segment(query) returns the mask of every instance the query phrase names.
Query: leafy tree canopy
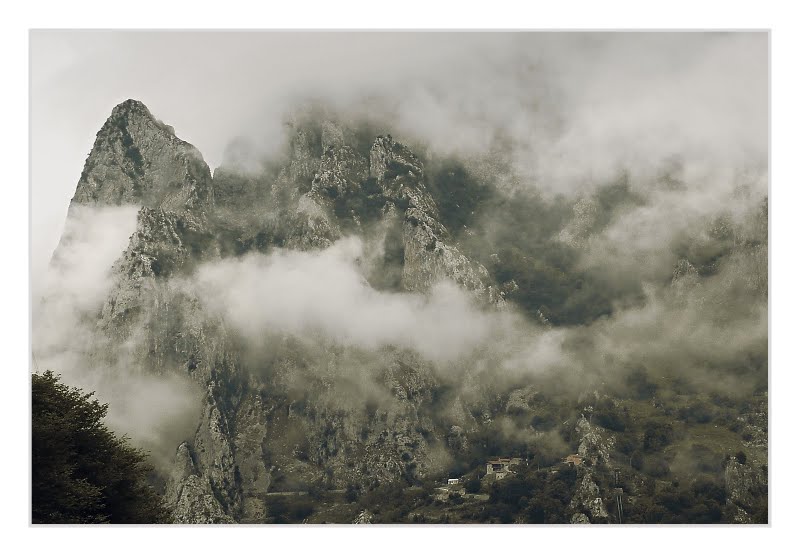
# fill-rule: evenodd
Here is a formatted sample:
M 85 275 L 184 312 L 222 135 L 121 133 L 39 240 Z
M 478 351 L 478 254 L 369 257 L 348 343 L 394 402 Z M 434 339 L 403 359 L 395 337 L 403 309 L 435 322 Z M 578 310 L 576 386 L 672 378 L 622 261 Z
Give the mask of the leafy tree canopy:
M 168 521 L 169 513 L 163 505 L 160 497 L 147 482 L 152 469 L 146 462 L 147 454 L 130 446 L 125 437 L 119 438 L 102 423 L 109 407 L 93 398 L 94 394 L 62 384 L 60 376 L 49 371 L 32 375 L 32 523 L 160 523 Z

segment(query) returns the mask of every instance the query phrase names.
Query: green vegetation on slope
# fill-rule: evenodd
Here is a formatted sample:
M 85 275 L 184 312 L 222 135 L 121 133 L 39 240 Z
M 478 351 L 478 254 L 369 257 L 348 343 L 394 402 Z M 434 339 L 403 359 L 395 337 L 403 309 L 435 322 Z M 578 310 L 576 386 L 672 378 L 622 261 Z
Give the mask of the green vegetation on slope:
M 168 521 L 168 513 L 162 504 L 161 498 L 147 482 L 152 471 L 143 452 L 131 447 L 125 438 L 119 438 L 102 423 L 109 407 L 92 398 L 93 394 L 63 384 L 58 376 L 50 371 L 32 375 L 32 523 L 160 523 Z

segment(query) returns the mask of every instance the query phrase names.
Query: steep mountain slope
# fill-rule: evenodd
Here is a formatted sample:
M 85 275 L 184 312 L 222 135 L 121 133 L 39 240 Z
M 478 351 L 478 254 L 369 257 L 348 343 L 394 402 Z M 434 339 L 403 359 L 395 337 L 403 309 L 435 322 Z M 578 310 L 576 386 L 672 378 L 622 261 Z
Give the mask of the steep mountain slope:
M 496 376 L 497 385 L 477 381 L 478 370 L 467 367 L 454 379 L 438 371 L 437 363 L 413 350 L 387 344 L 374 349 L 341 343 L 322 334 L 298 335 L 283 331 L 263 333 L 255 340 L 207 304 L 195 280 L 200 268 L 283 250 L 320 253 L 349 236 L 358 236 L 364 245 L 357 262 L 371 293 L 415 293 L 423 300 L 442 279 L 455 283 L 475 307 L 490 314 L 507 314 L 506 292 L 516 292 L 519 279 L 539 321 L 554 329 L 538 306 L 552 268 L 523 253 L 510 265 L 491 255 L 492 273 L 454 239 L 427 184 L 425 164 L 411 150 L 388 135 L 370 136 L 333 120 L 295 117 L 287 124 L 288 142 L 285 152 L 259 173 L 222 166 L 212 175 L 197 149 L 176 137 L 172 128 L 156 120 L 143 104 L 129 99 L 115 108 L 97 136 L 71 203 L 69 219 L 86 210 L 131 206 L 137 211 L 135 230 L 110 271 L 110 288 L 97 311 L 80 315 L 92 333 L 85 355 L 94 367 L 120 374 L 186 377 L 203 393 L 192 422 L 193 432 L 170 446 L 175 458 L 167 473 L 166 496 L 179 523 L 265 522 L 272 492 L 378 487 L 401 481 L 414 483 L 455 470 L 462 472 L 494 451 L 511 450 L 522 456 L 536 442 L 549 466 L 574 449 L 594 462 L 581 468 L 566 518 L 608 521 L 611 496 L 606 476 L 619 461 L 632 461 L 631 446 L 642 438 L 624 439 L 624 429 L 592 425 L 592 404 L 603 397 L 591 389 L 604 384 L 601 369 L 590 382 L 577 359 L 555 386 L 542 383 L 548 394 L 535 390 L 530 381 Z M 717 223 L 701 239 L 682 246 L 661 302 L 692 325 L 707 318 L 722 322 L 730 316 L 726 302 L 736 291 L 766 301 L 766 211 L 739 228 Z M 544 245 L 566 245 L 575 261 L 604 227 L 602 203 L 583 199 L 565 213 L 571 217 Z M 609 338 L 616 332 L 601 318 L 576 326 L 575 354 L 590 351 L 592 339 L 580 334 Z M 653 394 L 657 388 L 642 378 L 656 418 L 672 418 Z M 75 237 L 65 234 L 52 260 L 55 268 L 63 262 Z M 633 336 L 632 357 L 647 359 L 646 347 L 625 327 L 621 332 Z M 736 318 L 757 322 L 760 313 L 744 302 Z M 583 281 L 559 269 L 557 279 L 584 288 Z M 551 394 L 574 388 L 568 404 Z M 644 426 L 629 418 L 625 407 L 624 421 L 633 429 Z M 575 313 L 605 316 L 613 304 L 607 309 Z M 730 472 L 731 484 L 748 474 Z M 615 454 L 615 438 L 628 447 Z M 593 295 L 587 279 L 583 297 Z M 760 335 L 752 352 L 759 355 Z M 548 352 L 534 354 L 547 362 Z M 741 493 L 730 496 L 751 502 Z
M 133 100 L 128 100 L 115 107 L 111 115 L 98 133 L 90 155 L 86 162 L 72 202 L 74 204 L 103 205 L 139 204 L 145 206 L 176 211 L 190 209 L 200 210 L 211 202 L 211 174 L 197 149 L 176 137 L 172 128 L 155 119 L 143 103 Z
M 291 338 L 277 339 L 268 356 L 248 354 L 224 322 L 209 315 L 182 282 L 200 262 L 277 247 L 314 250 L 327 247 L 346 234 L 370 234 L 378 257 L 373 274 L 384 288 L 423 292 L 442 278 L 453 279 L 486 304 L 502 301 L 483 267 L 467 259 L 450 241 L 424 184 L 422 163 L 406 148 L 389 137 L 377 137 L 366 157 L 344 142 L 345 132 L 329 121 L 324 135 L 296 126 L 288 160 L 271 184 L 268 175 L 247 177 L 222 169 L 214 181 L 198 152 L 161 123 L 139 102 L 129 100 L 116 107 L 99 133 L 71 203 L 75 206 L 139 205 L 136 230 L 112 271 L 114 284 L 100 314 L 98 328 L 104 340 L 98 340 L 92 357 L 120 368 L 138 368 L 144 372 L 189 374 L 206 392 L 195 435 L 179 446 L 168 492 L 179 522 L 244 520 L 257 522 L 265 517 L 263 496 L 269 489 L 306 489 L 314 483 L 343 489 L 347 484 L 392 481 L 402 477 L 421 477 L 432 470 L 440 471 L 448 460 L 431 402 L 439 384 L 428 363 L 413 354 L 391 349 L 372 354 L 330 345 L 312 348 Z M 362 369 L 371 392 L 360 392 L 351 384 L 352 366 Z

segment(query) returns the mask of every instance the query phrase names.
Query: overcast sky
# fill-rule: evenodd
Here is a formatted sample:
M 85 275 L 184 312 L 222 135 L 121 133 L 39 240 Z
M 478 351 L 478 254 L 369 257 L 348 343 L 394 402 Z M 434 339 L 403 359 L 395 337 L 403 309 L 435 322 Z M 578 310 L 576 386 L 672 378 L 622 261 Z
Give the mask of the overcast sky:
M 462 58 L 470 48 L 480 50 L 483 43 L 507 43 L 507 37 L 486 35 L 465 37 L 452 34 L 425 35 L 384 33 L 378 34 L 327 33 L 171 32 L 36 31 L 31 34 L 32 214 L 33 271 L 47 262 L 59 238 L 69 202 L 96 134 L 116 104 L 130 97 L 143 101 L 157 117 L 174 126 L 177 135 L 198 147 L 213 170 L 220 162 L 225 146 L 235 135 L 247 131 L 254 113 L 278 111 L 292 93 L 325 83 L 349 89 L 357 82 L 384 81 L 395 75 L 411 76 L 422 61 L 427 68 L 440 66 L 449 58 Z
M 227 144 L 240 134 L 268 144 L 277 140 L 281 113 L 297 95 L 314 94 L 344 105 L 357 103 L 362 94 L 382 94 L 394 113 L 399 131 L 419 132 L 433 147 L 480 151 L 499 128 L 518 146 L 515 155 L 520 166 L 530 165 L 543 182 L 559 189 L 626 166 L 656 165 L 674 155 L 690 156 L 729 169 L 733 161 L 766 161 L 767 107 L 767 34 L 563 34 L 433 33 L 161 32 L 37 31 L 31 33 L 32 259 L 34 273 L 46 265 L 62 231 L 66 211 L 95 135 L 116 104 L 130 97 L 143 101 L 157 117 L 174 127 L 178 136 L 199 148 L 212 170 L 220 164 Z

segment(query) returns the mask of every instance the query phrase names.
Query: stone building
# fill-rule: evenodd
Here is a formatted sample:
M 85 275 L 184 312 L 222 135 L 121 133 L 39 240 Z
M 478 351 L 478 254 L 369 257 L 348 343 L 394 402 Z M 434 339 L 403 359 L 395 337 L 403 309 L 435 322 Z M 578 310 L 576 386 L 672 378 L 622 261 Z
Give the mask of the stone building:
M 511 466 L 519 465 L 522 461 L 521 458 L 497 458 L 486 461 L 486 475 L 497 480 L 501 480 L 510 474 L 515 473 L 511 470 Z

